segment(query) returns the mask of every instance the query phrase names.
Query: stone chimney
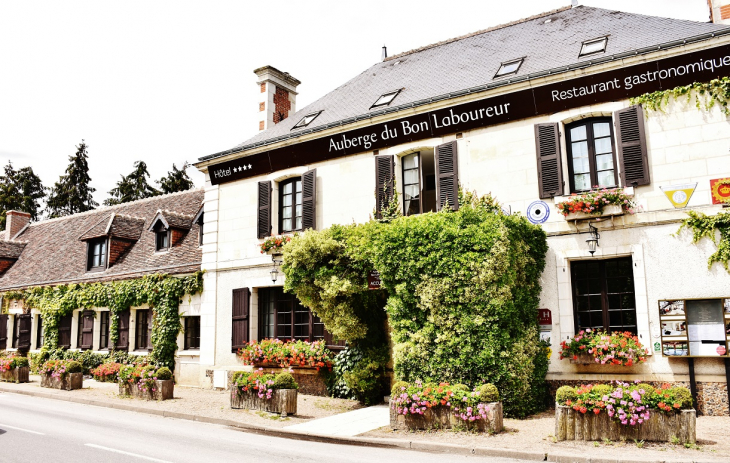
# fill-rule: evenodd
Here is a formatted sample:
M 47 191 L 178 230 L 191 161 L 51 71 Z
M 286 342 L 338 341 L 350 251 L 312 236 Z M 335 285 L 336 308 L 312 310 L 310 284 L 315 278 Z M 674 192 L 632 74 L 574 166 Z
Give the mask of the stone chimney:
M 264 66 L 253 71 L 257 77 L 257 83 L 260 89 L 261 96 L 259 104 L 259 130 L 262 131 L 267 129 L 287 118 L 295 112 L 296 88 L 301 82 L 287 73 L 279 70 L 271 66 Z
M 714 23 L 721 24 L 730 24 L 730 0 L 707 0 L 710 11 L 710 21 Z
M 9 241 L 30 222 L 31 215 L 28 213 L 12 210 L 6 211 L 6 219 L 4 240 Z

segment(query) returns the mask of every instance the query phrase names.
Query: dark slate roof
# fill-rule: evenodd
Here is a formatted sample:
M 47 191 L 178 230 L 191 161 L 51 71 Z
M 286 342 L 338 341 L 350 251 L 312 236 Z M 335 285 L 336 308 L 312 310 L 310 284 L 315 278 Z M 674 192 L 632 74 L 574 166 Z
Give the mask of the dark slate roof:
M 110 213 L 84 233 L 79 239 L 85 240 L 107 236 L 138 241 L 144 229 L 145 219 L 123 215 L 116 213 Z
M 199 270 L 202 257 L 198 235 L 200 227 L 195 227 L 188 232 L 180 244 L 172 247 L 166 252 L 155 252 L 155 234 L 142 229 L 138 241 L 109 268 L 102 272 L 86 272 L 87 243 L 78 239 L 94 230 L 109 230 L 100 236 L 109 235 L 128 239 L 153 219 L 159 210 L 169 210 L 179 214 L 193 216 L 201 207 L 204 193 L 201 189 L 147 198 L 142 200 L 55 219 L 32 223 L 14 239 L 27 244 L 16 262 L 0 279 L 0 291 L 29 286 L 76 282 L 103 281 L 132 278 L 153 273 L 166 273 L 173 274 L 188 273 Z
M 153 229 L 157 221 L 161 221 L 164 225 L 166 229 L 171 228 L 175 228 L 185 230 L 189 230 L 192 226 L 194 217 L 198 214 L 196 210 L 194 214 L 188 215 L 180 214 L 173 211 L 165 210 L 159 210 L 151 222 L 149 230 Z
M 21 254 L 23 250 L 27 243 L 15 241 L 6 241 L 2 240 L 4 241 L 0 241 L 0 258 L 17 259 Z
M 728 26 L 684 20 L 664 18 L 583 6 L 563 8 L 504 25 L 495 27 L 393 56 L 372 66 L 354 78 L 313 103 L 301 109 L 285 120 L 229 150 L 200 158 L 201 161 L 277 141 L 301 132 L 305 133 L 366 118 L 373 114 L 382 113 L 382 108 L 369 109 L 381 95 L 399 89 L 403 89 L 386 110 L 396 110 L 428 103 L 432 99 L 442 99 L 452 93 L 499 83 L 511 79 L 544 73 L 549 70 L 564 71 L 566 67 L 586 64 L 590 61 L 607 61 L 614 55 L 626 54 L 651 47 L 723 30 L 730 32 Z M 578 57 L 583 41 L 609 36 L 606 52 Z M 501 63 L 526 57 L 517 74 L 493 79 Z M 324 110 L 308 127 L 292 131 L 292 127 L 306 115 L 320 110 Z

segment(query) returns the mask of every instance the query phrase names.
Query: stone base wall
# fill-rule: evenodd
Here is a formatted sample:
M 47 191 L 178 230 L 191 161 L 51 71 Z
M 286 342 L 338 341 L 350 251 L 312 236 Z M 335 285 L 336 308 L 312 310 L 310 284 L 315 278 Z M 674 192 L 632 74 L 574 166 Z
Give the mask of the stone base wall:
M 174 395 L 174 380 L 156 380 L 155 383 L 154 390 L 144 390 L 139 388 L 137 384 L 119 383 L 119 395 L 124 396 L 131 396 L 135 398 L 147 400 L 165 400 L 172 399 Z
M 238 388 L 233 387 L 230 392 L 230 406 L 234 409 L 243 409 L 260 410 L 273 413 L 279 413 L 283 416 L 290 415 L 296 415 L 297 409 L 297 399 L 298 397 L 296 389 L 278 389 L 273 391 L 270 399 L 263 398 L 259 398 L 256 391 L 239 392 Z
M 70 391 L 70 390 L 81 389 L 83 386 L 83 373 L 68 373 L 62 378 L 55 378 L 49 374 L 41 375 L 41 387 L 52 388 Z
M 697 386 L 698 404 L 695 404 L 699 415 L 714 416 L 728 416 L 730 413 L 730 409 L 728 405 L 727 384 L 716 382 L 698 382 Z M 575 387 L 586 384 L 609 384 L 611 381 L 573 380 L 548 380 L 548 383 L 551 396 L 554 399 L 557 389 L 561 386 L 566 385 Z M 663 384 L 669 384 L 673 387 L 678 386 L 684 387 L 690 390 L 690 383 L 687 381 L 676 381 L 672 382 L 660 381 L 641 381 L 658 388 Z
M 0 373 L 0 381 L 9 382 L 21 383 L 25 383 L 29 382 L 29 367 L 20 367 L 5 371 Z
M 604 411 L 596 415 L 590 412 L 584 414 L 574 410 L 571 407 L 556 405 L 555 426 L 555 435 L 558 441 L 569 440 L 598 441 L 609 439 L 613 441 L 626 440 L 670 442 L 674 436 L 683 444 L 696 442 L 696 415 L 695 410 L 683 410 L 679 412 L 666 414 L 658 411 L 650 410 L 650 419 L 641 424 L 633 426 L 623 425 L 618 421 L 612 418 Z
M 442 406 L 433 407 L 426 410 L 423 415 L 415 415 L 411 414 L 405 415 L 397 414 L 396 409 L 391 399 L 390 404 L 390 425 L 393 430 L 406 429 L 412 431 L 416 430 L 449 429 L 456 427 L 481 432 L 497 433 L 503 431 L 503 411 L 501 402 L 494 402 L 488 404 L 487 420 L 466 421 L 454 415 L 450 407 Z

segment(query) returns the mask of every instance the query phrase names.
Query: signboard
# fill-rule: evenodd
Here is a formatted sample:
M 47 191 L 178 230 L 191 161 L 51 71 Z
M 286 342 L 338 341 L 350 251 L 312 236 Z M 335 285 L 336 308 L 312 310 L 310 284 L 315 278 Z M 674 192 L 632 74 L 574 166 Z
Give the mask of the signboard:
M 713 204 L 730 204 L 730 178 L 724 178 L 722 179 L 716 179 L 710 180 L 710 186 Z
M 661 349 L 664 356 L 673 357 L 726 357 L 728 350 L 728 343 L 730 339 L 730 298 L 712 299 L 667 300 L 659 301 L 659 306 L 661 333 Z
M 371 270 L 368 276 L 368 289 L 371 290 L 377 290 L 381 288 L 381 284 L 380 275 L 378 271 L 376 270 Z
M 730 75 L 730 44 L 644 63 L 546 85 L 534 87 L 502 95 L 413 115 L 300 143 L 295 142 L 287 146 L 208 166 L 211 183 L 215 185 L 354 154 L 409 142 L 480 128 L 605 102 L 623 100 L 650 92 L 698 82 L 704 82 Z M 483 91 L 490 87 L 485 84 Z
M 552 318 L 551 311 L 550 309 L 540 308 L 539 310 L 538 308 L 538 313 L 539 325 L 541 325 L 541 329 L 544 326 L 552 326 Z
M 687 184 L 667 186 L 660 186 L 660 188 L 675 208 L 682 208 L 686 207 L 690 199 L 696 188 L 697 182 L 692 184 Z

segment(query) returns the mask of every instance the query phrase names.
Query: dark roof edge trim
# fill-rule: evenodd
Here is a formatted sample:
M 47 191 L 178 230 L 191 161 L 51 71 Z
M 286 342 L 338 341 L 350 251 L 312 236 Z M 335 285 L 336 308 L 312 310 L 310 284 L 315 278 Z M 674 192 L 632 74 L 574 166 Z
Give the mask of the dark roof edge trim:
M 305 135 L 322 131 L 370 118 L 420 106 L 447 99 L 497 88 L 512 84 L 590 67 L 596 65 L 654 52 L 703 41 L 722 36 L 730 35 L 730 27 L 720 30 L 695 36 L 620 53 L 584 61 L 567 66 L 545 70 L 522 76 L 518 76 L 483 85 L 436 96 L 406 104 L 387 108 L 338 121 L 292 134 L 285 135 L 197 158 L 199 163 L 216 159 L 228 155 L 238 153 L 292 139 Z

